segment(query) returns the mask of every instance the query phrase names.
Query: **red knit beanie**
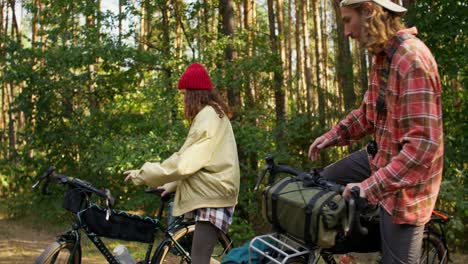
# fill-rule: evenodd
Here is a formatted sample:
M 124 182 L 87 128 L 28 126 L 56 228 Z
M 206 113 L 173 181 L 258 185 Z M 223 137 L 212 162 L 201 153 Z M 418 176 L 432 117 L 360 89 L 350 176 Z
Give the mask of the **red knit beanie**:
M 178 82 L 178 89 L 195 89 L 212 90 L 213 86 L 207 71 L 201 64 L 197 63 L 192 63 L 194 64 L 189 65 L 185 72 L 183 73 Z

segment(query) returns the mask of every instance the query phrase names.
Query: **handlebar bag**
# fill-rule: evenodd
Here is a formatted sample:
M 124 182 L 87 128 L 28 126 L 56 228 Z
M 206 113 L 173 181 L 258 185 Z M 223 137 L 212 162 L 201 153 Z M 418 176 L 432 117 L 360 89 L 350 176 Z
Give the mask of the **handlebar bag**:
M 144 217 L 137 215 L 129 214 L 125 211 L 113 210 L 108 221 L 105 219 L 106 213 L 106 209 L 97 205 L 93 205 L 78 214 L 82 222 L 88 230 L 100 236 L 115 239 L 130 241 L 134 241 L 146 243 L 150 243 L 154 241 L 154 237 L 156 225 L 155 220 L 149 217 Z
M 86 201 L 88 193 L 78 188 L 69 187 L 67 191 L 65 192 L 64 197 L 63 204 L 63 208 L 71 212 L 76 213 L 87 207 L 87 201 Z
M 319 187 L 304 187 L 303 182 L 293 177 L 286 177 L 281 179 L 269 186 L 263 191 L 262 198 L 263 215 L 274 227 L 277 231 L 286 233 L 305 242 L 309 245 L 317 245 L 323 248 L 329 248 L 334 246 L 336 237 L 338 231 L 343 230 L 346 223 L 346 206 L 344 198 L 339 194 L 333 191 Z

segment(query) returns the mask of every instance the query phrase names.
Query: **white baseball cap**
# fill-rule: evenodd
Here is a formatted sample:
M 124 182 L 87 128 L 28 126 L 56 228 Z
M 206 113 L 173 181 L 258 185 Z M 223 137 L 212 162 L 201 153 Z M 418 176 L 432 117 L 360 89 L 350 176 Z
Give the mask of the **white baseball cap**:
M 386 9 L 395 13 L 400 16 L 404 15 L 406 13 L 407 9 L 395 3 L 390 0 L 342 0 L 340 4 L 342 7 L 360 3 L 367 2 L 373 2 L 377 4 L 378 4 Z

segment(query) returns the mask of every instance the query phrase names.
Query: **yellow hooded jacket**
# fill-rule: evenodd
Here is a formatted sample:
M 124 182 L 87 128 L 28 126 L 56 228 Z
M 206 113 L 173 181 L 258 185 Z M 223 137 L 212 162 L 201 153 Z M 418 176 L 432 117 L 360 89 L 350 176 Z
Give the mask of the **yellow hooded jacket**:
M 205 106 L 194 118 L 187 138 L 180 150 L 161 163 L 146 162 L 141 168 L 136 176 L 132 179 L 135 184 L 145 184 L 152 187 L 162 186 L 169 191 L 176 191 L 173 210 L 173 215 L 178 216 L 198 208 L 211 208 L 230 207 L 236 205 L 239 191 L 240 173 L 236 143 L 234 135 L 229 119 L 225 116 L 221 119 L 212 106 Z

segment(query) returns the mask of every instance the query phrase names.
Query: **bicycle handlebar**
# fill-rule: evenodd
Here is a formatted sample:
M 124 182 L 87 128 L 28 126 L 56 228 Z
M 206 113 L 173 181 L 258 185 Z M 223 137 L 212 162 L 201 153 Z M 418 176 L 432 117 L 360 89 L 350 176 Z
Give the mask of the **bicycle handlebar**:
M 306 182 L 310 185 L 312 185 L 332 190 L 340 194 L 344 191 L 344 186 L 335 183 L 327 180 L 320 176 L 317 170 L 314 170 L 312 174 L 308 172 L 305 172 L 293 167 L 285 165 L 279 165 L 275 164 L 273 157 L 270 153 L 265 159 L 267 164 L 264 169 L 260 175 L 254 188 L 256 192 L 263 179 L 268 171 L 270 175 L 268 179 L 268 185 L 273 184 L 276 178 L 279 173 L 286 173 L 298 177 L 302 181 Z
M 48 190 L 48 186 L 51 179 L 56 180 L 60 183 L 65 185 L 66 184 L 95 194 L 105 199 L 106 199 L 106 205 L 109 207 L 113 207 L 116 201 L 115 197 L 111 194 L 110 190 L 106 189 L 102 190 L 97 188 L 90 183 L 86 181 L 80 179 L 67 176 L 66 175 L 58 174 L 54 172 L 56 168 L 54 166 L 50 166 L 46 171 L 40 178 L 32 187 L 34 189 L 38 187 L 42 181 L 45 181 L 41 188 L 41 192 L 44 194 L 49 194 Z

